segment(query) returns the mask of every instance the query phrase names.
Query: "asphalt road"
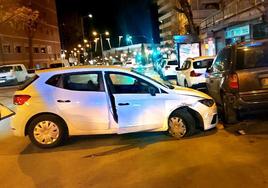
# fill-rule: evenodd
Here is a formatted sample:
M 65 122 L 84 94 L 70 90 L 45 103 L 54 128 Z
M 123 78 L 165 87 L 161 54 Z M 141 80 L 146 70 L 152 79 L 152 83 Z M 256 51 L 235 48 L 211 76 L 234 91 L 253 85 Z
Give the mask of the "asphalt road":
M 164 133 L 139 133 L 123 135 L 112 135 L 92 136 L 72 137 L 65 146 L 52 149 L 38 149 L 30 143 L 28 138 L 20 138 L 12 136 L 9 126 L 9 120 L 0 122 L 0 187 L 7 187 L 106 187 L 173 187 L 240 187 L 268 187 L 268 118 L 265 114 L 257 116 L 249 116 L 239 123 L 224 128 L 220 123 L 217 128 L 207 132 L 202 132 L 192 137 L 181 140 L 175 140 Z M 14 90 L 0 90 L 0 102 L 8 104 L 12 101 L 11 96 Z M 238 134 L 238 130 L 244 130 L 245 135 Z

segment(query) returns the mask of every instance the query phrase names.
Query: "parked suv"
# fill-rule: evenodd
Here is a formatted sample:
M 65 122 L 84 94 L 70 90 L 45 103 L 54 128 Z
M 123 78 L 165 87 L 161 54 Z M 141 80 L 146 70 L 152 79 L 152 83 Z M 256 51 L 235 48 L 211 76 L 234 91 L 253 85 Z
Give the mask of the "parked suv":
M 31 77 L 30 76 L 27 71 L 27 70 L 23 64 L 13 64 L 9 65 L 6 65 L 0 66 L 0 86 L 13 85 L 15 85 L 21 82 L 24 82 L 27 78 Z
M 209 93 L 222 108 L 223 110 L 223 116 L 226 123 L 235 123 L 237 120 L 237 115 L 239 114 L 268 109 L 268 40 L 261 41 L 257 41 L 225 47 L 224 49 L 219 52 L 212 65 L 207 72 L 207 78 L 206 80 Z

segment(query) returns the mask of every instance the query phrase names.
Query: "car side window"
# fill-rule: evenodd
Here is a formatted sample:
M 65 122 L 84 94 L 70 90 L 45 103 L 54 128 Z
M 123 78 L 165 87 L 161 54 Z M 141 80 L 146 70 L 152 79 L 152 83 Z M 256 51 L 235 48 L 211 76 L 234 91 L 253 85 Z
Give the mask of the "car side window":
M 226 48 L 221 51 L 220 51 L 215 60 L 213 63 L 212 67 L 213 71 L 217 72 L 221 72 L 226 70 L 227 69 L 229 64 L 231 60 L 231 50 L 230 48 Z
M 119 94 L 128 94 L 132 93 L 139 94 L 150 93 L 150 89 L 152 89 L 152 88 L 157 92 L 155 93 L 159 93 L 159 89 L 148 82 L 142 79 L 128 74 L 118 73 L 109 73 L 108 78 L 109 80 L 112 93 Z
M 15 66 L 15 71 L 23 71 L 21 66 Z
M 104 87 L 102 79 L 101 73 L 95 72 L 87 72 L 85 73 L 71 73 L 63 75 L 63 88 L 68 90 L 81 91 L 104 91 Z
M 190 61 L 186 60 L 188 61 L 185 61 L 181 68 L 181 69 L 185 69 L 185 70 L 190 68 Z
M 61 77 L 60 73 L 59 75 L 55 75 L 48 79 L 45 83 L 51 86 L 58 87 L 59 87 Z

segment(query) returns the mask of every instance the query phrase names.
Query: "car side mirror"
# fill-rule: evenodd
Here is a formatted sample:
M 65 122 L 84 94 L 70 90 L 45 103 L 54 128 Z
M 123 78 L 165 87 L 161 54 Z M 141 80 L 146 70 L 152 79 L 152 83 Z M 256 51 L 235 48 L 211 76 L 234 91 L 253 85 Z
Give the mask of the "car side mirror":
M 212 67 L 207 67 L 206 72 L 207 73 L 211 73 L 212 71 Z
M 156 96 L 156 89 L 153 87 L 149 87 L 149 92 L 152 96 Z
M 177 70 L 175 71 L 181 71 L 182 69 L 178 67 L 174 68 Z

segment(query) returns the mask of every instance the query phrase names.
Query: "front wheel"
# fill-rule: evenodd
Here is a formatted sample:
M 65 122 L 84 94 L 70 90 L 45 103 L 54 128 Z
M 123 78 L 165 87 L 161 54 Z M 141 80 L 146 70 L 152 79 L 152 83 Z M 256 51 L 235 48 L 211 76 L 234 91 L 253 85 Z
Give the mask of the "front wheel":
M 63 142 L 67 136 L 67 132 L 65 128 L 65 123 L 59 117 L 52 115 L 43 115 L 34 119 L 30 124 L 28 130 L 28 134 L 30 139 L 32 143 L 41 148 L 50 148 L 55 147 L 63 143 Z
M 168 120 L 168 131 L 170 135 L 177 139 L 183 138 L 184 137 L 193 135 L 195 131 L 195 121 L 193 117 L 186 109 L 181 109 L 183 110 L 179 110 L 170 115 L 169 119 Z

